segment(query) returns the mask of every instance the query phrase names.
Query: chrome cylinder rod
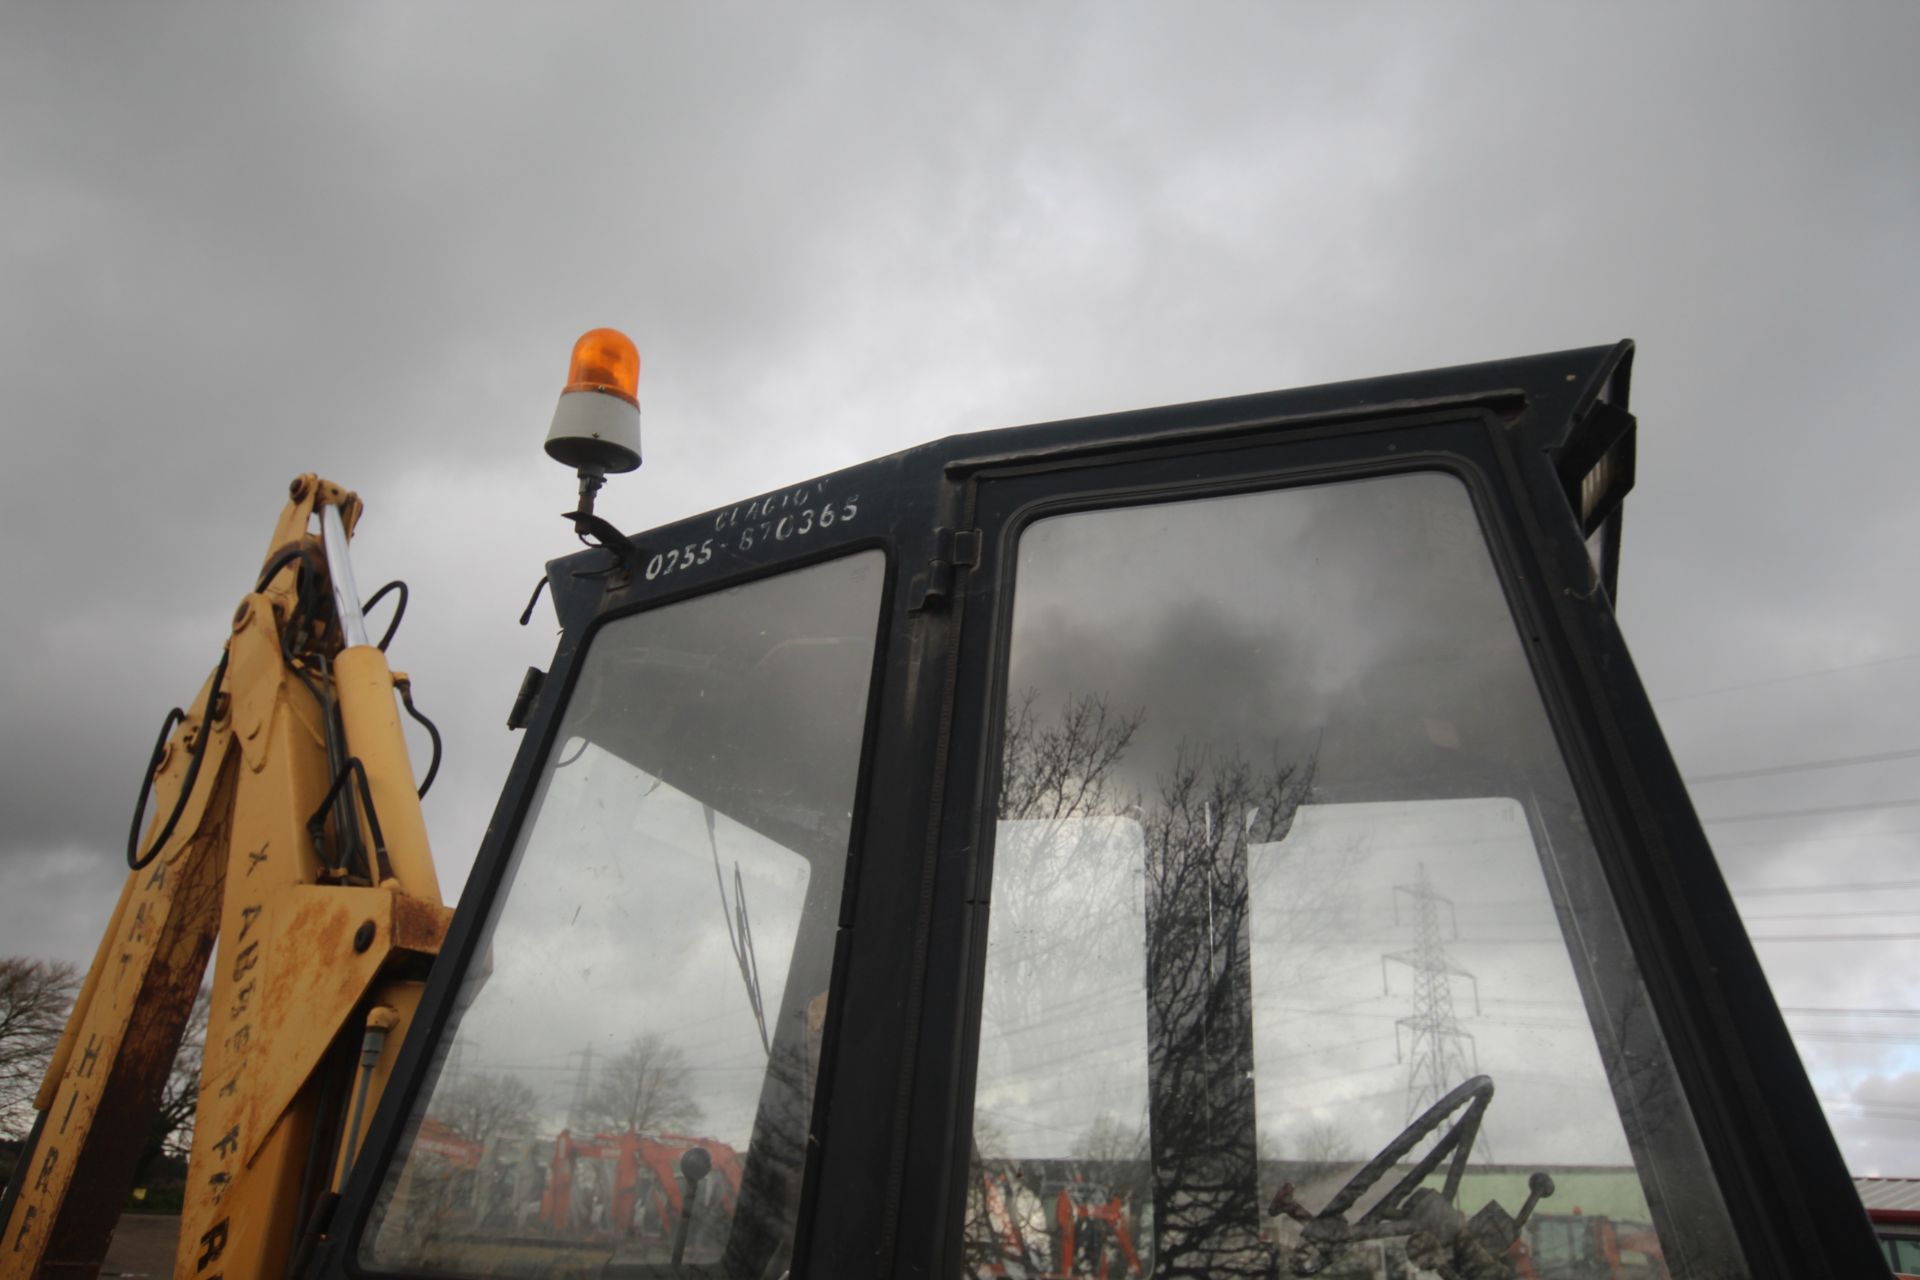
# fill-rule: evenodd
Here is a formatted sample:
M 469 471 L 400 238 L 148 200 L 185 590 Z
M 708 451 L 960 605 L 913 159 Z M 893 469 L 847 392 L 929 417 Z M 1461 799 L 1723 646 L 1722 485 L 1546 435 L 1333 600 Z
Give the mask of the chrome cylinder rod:
M 338 616 L 346 647 L 368 646 L 369 640 L 354 578 L 348 548 L 348 538 L 338 507 L 330 504 L 320 507 L 322 537 Z

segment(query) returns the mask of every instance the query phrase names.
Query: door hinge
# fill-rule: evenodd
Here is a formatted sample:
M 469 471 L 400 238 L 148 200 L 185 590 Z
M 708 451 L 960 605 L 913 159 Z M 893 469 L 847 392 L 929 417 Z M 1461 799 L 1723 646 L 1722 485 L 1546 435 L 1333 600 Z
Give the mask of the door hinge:
M 981 561 L 983 537 L 978 529 L 957 530 L 940 527 L 935 529 L 933 554 L 925 571 L 915 576 L 912 585 L 910 612 L 920 612 L 951 599 L 955 569 L 976 567 Z

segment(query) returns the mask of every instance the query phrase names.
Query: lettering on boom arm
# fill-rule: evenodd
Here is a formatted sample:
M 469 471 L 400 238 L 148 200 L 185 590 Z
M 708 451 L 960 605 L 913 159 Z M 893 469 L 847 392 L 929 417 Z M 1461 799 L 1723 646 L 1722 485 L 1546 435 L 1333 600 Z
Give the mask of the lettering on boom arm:
M 229 1013 L 231 1019 L 237 1021 L 249 1014 L 249 1002 L 257 987 L 258 978 L 250 978 L 245 986 L 237 989 Z M 245 942 L 263 909 L 260 904 L 244 904 L 240 909 L 241 926 L 236 941 Z M 241 952 L 243 956 L 258 946 L 258 940 L 248 944 L 246 951 Z M 236 972 L 235 981 L 241 976 Z
M 215 1094 L 216 1101 L 224 1101 L 227 1117 L 235 1116 L 241 1081 L 248 1071 L 248 1050 L 251 1045 L 259 977 L 256 971 L 262 961 L 261 938 L 250 937 L 264 912 L 262 901 L 242 902 L 237 909 L 238 928 L 232 940 L 238 947 L 227 974 L 230 994 L 225 1016 L 233 1028 L 224 1037 L 223 1048 L 238 1061 L 224 1071 L 226 1078 Z M 231 1122 L 204 1154 L 204 1162 L 213 1166 L 204 1179 L 208 1197 L 213 1207 L 221 1206 L 233 1180 L 233 1166 L 241 1146 L 241 1123 Z M 221 1219 L 201 1239 L 207 1250 L 197 1266 L 203 1272 L 226 1246 L 230 1219 Z M 267 860 L 268 844 L 246 853 L 248 874 Z M 209 1132 L 220 1132 L 217 1125 Z
M 195 1272 L 203 1272 L 222 1255 L 228 1240 L 230 1219 L 222 1219 L 200 1237 L 202 1251 L 198 1258 Z
M 169 861 L 157 860 L 147 874 L 137 880 L 118 938 L 117 967 L 102 978 L 93 1008 L 73 1031 L 78 1037 L 63 1078 L 58 1082 L 47 1115 L 49 1125 L 42 1148 L 22 1157 L 20 1197 L 13 1223 L 0 1223 L 0 1247 L 14 1254 L 45 1247 L 42 1230 L 60 1221 L 80 1152 L 84 1150 L 100 1103 L 125 1040 L 129 1011 L 140 998 L 174 905 L 169 887 Z
M 59 1163 L 60 1153 L 58 1148 L 49 1148 L 42 1163 L 40 1171 L 34 1185 L 36 1191 L 44 1191 L 54 1170 Z

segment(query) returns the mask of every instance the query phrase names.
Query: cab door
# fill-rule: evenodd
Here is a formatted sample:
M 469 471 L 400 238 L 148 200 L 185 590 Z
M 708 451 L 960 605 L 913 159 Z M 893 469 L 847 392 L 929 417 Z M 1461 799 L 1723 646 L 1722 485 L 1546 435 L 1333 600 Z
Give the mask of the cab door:
M 928 984 L 896 1272 L 951 1275 L 1515 1274 L 1528 1252 L 1527 1219 L 1600 1215 L 1675 1276 L 1868 1274 L 1873 1258 L 1851 1215 L 1818 1216 L 1849 1187 L 1612 623 L 1608 580 L 1619 537 L 1607 468 L 1631 467 L 1622 350 L 1550 368 L 1503 369 L 1445 403 L 1202 405 L 948 464 L 977 554 L 952 599 L 960 634 Z

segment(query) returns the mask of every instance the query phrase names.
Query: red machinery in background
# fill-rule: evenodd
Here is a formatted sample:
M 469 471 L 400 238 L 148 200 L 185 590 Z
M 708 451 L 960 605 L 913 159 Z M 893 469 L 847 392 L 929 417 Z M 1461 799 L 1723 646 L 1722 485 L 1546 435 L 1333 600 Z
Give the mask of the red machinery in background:
M 486 1147 L 464 1137 L 458 1130 L 431 1116 L 422 1117 L 416 1142 L 422 1150 L 440 1157 L 453 1167 L 468 1171 L 479 1170 Z
M 1671 1280 L 1657 1236 L 1649 1224 L 1617 1221 L 1602 1215 L 1574 1215 L 1534 1215 L 1526 1226 L 1527 1248 L 1514 1250 L 1513 1265 L 1520 1280 L 1551 1280 L 1563 1276 L 1603 1276 L 1608 1280 Z
M 1044 1231 L 1043 1200 L 1036 1197 L 1012 1169 L 983 1173 L 974 1212 L 980 1216 L 979 1252 L 970 1261 L 975 1274 L 1055 1280 L 1089 1277 L 1106 1280 L 1112 1275 L 1141 1276 L 1144 1269 L 1133 1239 L 1125 1196 L 1078 1177 L 1061 1185 L 1054 1198 L 1052 1232 Z M 1123 1263 L 1116 1273 L 1114 1263 Z
M 634 1133 L 596 1135 L 589 1141 L 577 1141 L 568 1130 L 556 1138 L 547 1184 L 541 1199 L 541 1221 L 553 1232 L 595 1238 L 666 1242 L 672 1240 L 684 1210 L 685 1191 L 680 1175 L 680 1160 L 693 1148 L 705 1149 L 720 1177 L 716 1193 L 721 1212 L 731 1218 L 739 1192 L 743 1167 L 738 1154 L 728 1143 L 672 1133 L 646 1138 Z M 595 1172 L 582 1174 L 580 1162 L 587 1161 Z
M 1144 1272 L 1128 1226 L 1125 1199 L 1095 1184 L 1075 1180 L 1062 1188 L 1055 1203 L 1060 1245 L 1057 1259 L 1061 1276 L 1091 1275 L 1100 1280 L 1107 1280 L 1114 1245 L 1127 1263 L 1123 1274 L 1140 1277 Z

